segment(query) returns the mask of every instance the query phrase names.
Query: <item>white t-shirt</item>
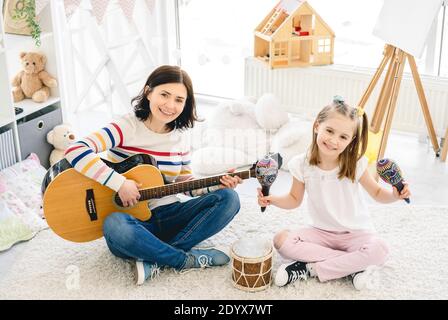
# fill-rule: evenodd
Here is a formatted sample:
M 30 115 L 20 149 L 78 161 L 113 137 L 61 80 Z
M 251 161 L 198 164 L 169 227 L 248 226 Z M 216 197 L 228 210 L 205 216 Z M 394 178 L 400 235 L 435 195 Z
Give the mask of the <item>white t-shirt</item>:
M 370 219 L 370 215 L 361 192 L 359 180 L 367 168 L 368 164 L 368 160 L 364 155 L 357 163 L 355 178 L 355 183 L 345 177 L 342 179 L 338 179 L 339 167 L 332 170 L 322 170 L 318 166 L 310 165 L 306 152 L 291 159 L 288 165 L 291 174 L 299 181 L 304 183 L 308 198 L 307 199 L 309 212 L 310 224 L 315 227 L 323 230 L 340 232 L 344 231 L 365 230 L 374 230 L 373 226 Z

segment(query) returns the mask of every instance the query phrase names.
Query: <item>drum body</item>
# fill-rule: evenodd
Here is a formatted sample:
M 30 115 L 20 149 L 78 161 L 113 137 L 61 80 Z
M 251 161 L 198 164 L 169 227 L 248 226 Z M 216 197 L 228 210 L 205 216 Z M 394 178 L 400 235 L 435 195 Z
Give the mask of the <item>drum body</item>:
M 232 279 L 234 286 L 241 290 L 253 292 L 263 290 L 269 287 L 272 279 L 273 251 L 272 245 L 270 241 L 265 241 L 254 239 L 241 239 L 234 243 L 231 248 L 232 268 Z

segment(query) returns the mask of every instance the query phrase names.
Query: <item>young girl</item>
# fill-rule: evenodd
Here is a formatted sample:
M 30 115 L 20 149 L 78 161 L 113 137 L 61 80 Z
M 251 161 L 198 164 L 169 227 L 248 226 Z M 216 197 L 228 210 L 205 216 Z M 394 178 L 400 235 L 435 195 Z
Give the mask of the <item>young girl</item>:
M 275 277 L 276 285 L 283 286 L 299 279 L 306 279 L 310 277 L 316 277 L 322 282 L 351 275 L 356 289 L 360 290 L 370 285 L 372 272 L 387 259 L 388 249 L 385 243 L 375 235 L 366 205 L 361 196 L 360 184 L 377 202 L 388 203 L 409 197 L 411 192 L 406 184 L 400 195 L 395 187 L 391 190 L 383 187 L 373 178 L 367 169 L 368 161 L 364 154 L 367 146 L 368 128 L 367 117 L 362 108 L 353 108 L 344 103 L 342 97 L 336 96 L 332 103 L 319 112 L 313 126 L 313 139 L 309 152 L 294 157 L 289 163 L 289 169 L 293 177 L 293 182 L 289 193 L 281 196 L 272 195 L 264 196 L 258 190 L 258 202 L 260 206 L 274 205 L 286 209 L 292 209 L 301 205 L 306 189 L 308 196 L 308 206 L 311 223 L 309 227 L 291 231 L 283 230 L 275 235 L 273 242 L 280 255 L 296 262 L 280 266 Z
M 139 199 L 138 182 L 126 178 L 106 165 L 97 154 L 107 150 L 109 158 L 113 161 L 121 161 L 135 153 L 145 153 L 154 157 L 167 183 L 185 181 L 193 178 L 190 166 L 190 149 L 188 134 L 185 129 L 192 128 L 197 118 L 192 83 L 187 73 L 176 66 L 161 66 L 152 72 L 140 94 L 132 100 L 134 112 L 124 116 L 74 144 L 65 153 L 66 158 L 76 170 L 116 191 L 125 206 L 135 205 Z M 225 253 L 215 249 L 192 249 L 195 245 L 217 233 L 229 223 L 240 209 L 239 197 L 233 189 L 242 179 L 226 175 L 221 180 L 222 185 L 218 188 L 188 192 L 190 196 L 201 196 L 187 201 L 180 201 L 179 196 L 169 196 L 149 201 L 152 217 L 147 221 L 141 221 L 128 214 L 118 212 L 110 214 L 105 220 L 103 226 L 104 236 L 111 252 L 118 257 L 135 261 L 136 284 L 141 284 L 149 277 L 153 278 L 160 271 L 159 266 L 168 266 L 180 270 L 227 264 L 230 259 Z

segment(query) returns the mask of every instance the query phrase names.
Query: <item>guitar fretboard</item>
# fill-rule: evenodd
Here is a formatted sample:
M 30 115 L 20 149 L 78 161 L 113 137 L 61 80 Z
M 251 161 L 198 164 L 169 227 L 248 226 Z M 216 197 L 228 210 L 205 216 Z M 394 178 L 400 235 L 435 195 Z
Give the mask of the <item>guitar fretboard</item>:
M 140 192 L 141 196 L 140 201 L 143 201 L 151 199 L 159 198 L 170 195 L 187 192 L 188 191 L 204 188 L 221 184 L 220 180 L 223 175 L 216 176 L 210 177 L 194 180 L 176 183 L 169 184 L 164 186 L 145 189 L 141 189 Z M 243 179 L 247 179 L 251 177 L 249 170 L 235 173 L 231 173 L 225 174 L 231 176 L 238 176 Z

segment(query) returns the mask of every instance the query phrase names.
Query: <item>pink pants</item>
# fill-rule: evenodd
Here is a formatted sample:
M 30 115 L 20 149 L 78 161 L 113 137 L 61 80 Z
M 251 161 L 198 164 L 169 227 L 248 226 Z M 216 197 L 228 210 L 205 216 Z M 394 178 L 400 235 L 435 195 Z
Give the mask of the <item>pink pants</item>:
M 282 257 L 296 261 L 309 262 L 315 263 L 315 270 L 320 281 L 322 282 L 347 276 L 351 274 L 365 270 L 370 265 L 383 265 L 387 259 L 388 251 L 386 244 L 372 233 L 365 231 L 360 231 L 340 233 L 331 232 L 311 227 L 309 228 L 304 228 L 294 231 L 289 231 L 289 234 L 284 242 L 278 250 Z

